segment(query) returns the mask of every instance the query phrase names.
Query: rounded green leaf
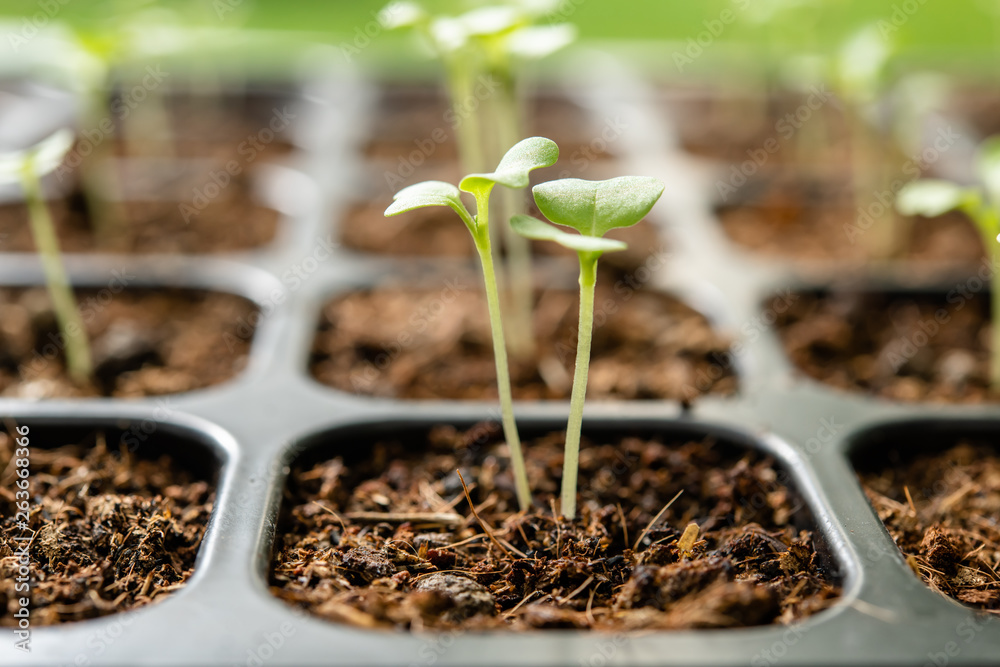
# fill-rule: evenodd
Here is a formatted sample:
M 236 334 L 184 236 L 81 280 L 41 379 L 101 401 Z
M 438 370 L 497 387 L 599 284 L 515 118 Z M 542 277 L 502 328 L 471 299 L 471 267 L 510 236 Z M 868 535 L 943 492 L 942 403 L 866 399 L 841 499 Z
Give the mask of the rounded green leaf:
M 518 215 L 511 218 L 510 223 L 515 232 L 529 239 L 553 241 L 569 249 L 580 252 L 608 252 L 621 251 L 627 249 L 627 243 L 615 240 L 586 236 L 565 232 L 531 216 L 523 215 Z
M 627 176 L 603 181 L 589 181 L 577 179 L 566 179 L 539 184 L 533 188 L 534 199 L 540 211 L 554 223 L 576 229 L 585 236 L 601 237 L 612 229 L 635 225 L 646 216 L 663 193 L 664 187 L 660 180 L 649 177 Z
M 404 188 L 395 194 L 393 203 L 386 209 L 385 216 L 389 217 L 420 208 L 436 206 L 448 206 L 459 212 L 467 212 L 460 198 L 460 191 L 454 185 L 440 181 L 426 181 Z
M 962 207 L 968 203 L 976 196 L 975 192 L 947 181 L 932 179 L 924 179 L 909 183 L 902 188 L 896 197 L 896 208 L 902 215 L 919 215 L 927 217 L 935 217 Z
M 510 188 L 524 188 L 530 184 L 530 172 L 536 169 L 551 166 L 559 159 L 559 148 L 552 140 L 542 137 L 532 137 L 518 142 L 504 155 L 495 171 L 487 174 L 473 174 L 465 177 L 460 184 L 461 191 L 475 192 L 498 183 Z

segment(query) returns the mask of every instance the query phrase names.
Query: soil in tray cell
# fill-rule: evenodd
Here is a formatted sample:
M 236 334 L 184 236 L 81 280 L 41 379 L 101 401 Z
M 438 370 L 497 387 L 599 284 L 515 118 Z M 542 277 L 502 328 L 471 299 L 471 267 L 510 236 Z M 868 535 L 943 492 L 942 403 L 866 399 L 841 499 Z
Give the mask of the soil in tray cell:
M 607 630 L 726 628 L 797 622 L 832 605 L 840 592 L 828 568 L 808 513 L 772 460 L 710 440 L 674 441 L 657 437 L 590 437 L 581 452 L 579 517 L 572 521 L 552 514 L 561 473 L 564 433 L 526 439 L 527 466 L 537 506 L 518 513 L 505 447 L 496 424 L 481 424 L 467 432 L 441 426 L 424 435 L 382 438 L 363 448 L 352 438 L 351 454 L 294 466 L 286 493 L 271 572 L 271 591 L 283 600 L 330 620 L 366 628 L 429 629 L 588 629 Z M 479 519 L 471 512 L 462 483 L 463 478 Z
M 898 452 L 890 453 L 890 465 L 876 470 L 866 470 L 860 475 L 866 494 L 909 564 L 929 587 L 964 604 L 1000 615 L 1000 485 L 1000 457 L 995 446 L 963 439 L 953 446 L 937 453 L 903 456 Z
M 61 250 L 68 253 L 89 252 L 194 254 L 244 251 L 265 246 L 275 238 L 280 220 L 278 211 L 254 203 L 250 180 L 243 176 L 234 178 L 227 187 L 218 189 L 216 198 L 197 199 L 196 192 L 204 192 L 206 184 L 215 187 L 207 169 L 201 176 L 184 175 L 185 186 L 174 183 L 171 187 L 182 199 L 163 201 L 127 201 L 117 208 L 123 221 L 110 227 L 95 226 L 85 197 L 78 191 L 51 203 L 50 207 Z M 36 246 L 30 228 L 27 207 L 20 203 L 0 205 L 0 252 L 36 252 Z
M 997 400 L 997 394 L 989 389 L 989 295 L 984 293 L 981 279 L 956 283 L 955 290 L 937 295 L 845 292 L 793 294 L 791 298 L 783 296 L 777 327 L 787 355 L 799 370 L 811 377 L 836 388 L 867 393 L 891 400 L 972 403 Z
M 478 283 L 462 277 L 433 290 L 385 287 L 338 296 L 326 305 L 313 347 L 311 372 L 320 382 L 351 393 L 400 398 L 489 400 L 496 399 L 496 375 L 486 303 Z M 726 338 L 714 331 L 705 317 L 672 297 L 642 287 L 634 278 L 599 284 L 595 301 L 595 326 L 587 396 L 594 399 L 663 399 L 692 400 L 704 393 L 727 395 L 735 393 L 738 383 Z M 564 399 L 569 397 L 576 351 L 579 299 L 575 292 L 550 289 L 538 294 L 534 308 L 536 353 L 524 361 L 510 358 L 515 399 Z
M 441 88 L 434 86 L 419 86 L 392 84 L 384 87 L 371 121 L 370 140 L 364 148 L 366 155 L 395 169 L 400 161 L 418 166 L 424 162 L 455 160 L 459 157 L 454 132 L 455 116 Z M 542 136 L 552 139 L 560 146 L 562 157 L 580 162 L 599 162 L 610 157 L 614 142 L 625 130 L 617 119 L 594 118 L 591 114 L 562 95 L 541 91 L 527 101 L 525 118 L 526 136 Z
M 13 460 L 20 446 L 10 434 L 16 425 L 7 419 L 8 432 L 0 431 L 0 534 L 0 626 L 15 626 L 22 593 L 17 590 L 23 536 L 31 537 L 28 556 L 32 584 L 30 590 L 30 624 L 34 627 L 105 616 L 157 602 L 185 585 L 194 570 L 195 560 L 213 507 L 215 492 L 209 478 L 177 465 L 177 459 L 165 454 L 150 459 L 131 453 L 127 435 L 121 443 L 99 431 L 76 443 L 42 449 L 38 432 L 33 427 L 28 433 L 30 456 L 28 489 L 30 499 L 27 522 L 18 514 Z
M 243 94 L 227 93 L 220 95 L 173 92 L 158 100 L 169 126 L 164 130 L 159 118 L 142 112 L 150 107 L 139 105 L 119 123 L 116 152 L 123 156 L 210 158 L 225 162 L 232 159 L 243 162 L 253 153 L 254 160 L 278 158 L 291 152 L 290 129 L 300 114 L 290 91 L 284 93 L 247 90 Z M 113 102 L 128 107 L 128 93 L 126 89 Z M 141 139 L 137 144 L 129 133 L 134 129 Z
M 847 124 L 839 101 L 824 88 L 818 86 L 805 93 L 777 93 L 770 96 L 736 92 L 726 94 L 719 91 L 674 89 L 665 91 L 662 105 L 683 149 L 695 155 L 738 165 L 748 162 L 757 169 L 765 164 L 832 165 L 848 166 L 850 158 Z
M 81 316 L 88 333 L 94 366 L 94 377 L 86 384 L 75 384 L 66 374 L 60 333 L 45 288 L 0 289 L 0 397 L 43 398 L 100 396 L 133 397 L 178 393 L 213 385 L 229 380 L 243 369 L 248 356 L 256 309 L 250 301 L 233 295 L 186 290 L 122 290 L 129 280 L 127 272 L 103 290 L 81 290 L 76 293 Z
M 756 253 L 805 261 L 826 260 L 841 260 L 860 264 L 870 259 L 870 246 L 865 237 L 874 226 L 884 222 L 884 218 L 863 216 L 855 205 L 846 180 L 808 179 L 790 173 L 750 181 L 720 205 L 718 212 L 724 231 L 735 243 Z M 982 241 L 972 223 L 963 214 L 951 213 L 934 219 L 919 217 L 908 219 L 899 227 L 904 238 L 896 253 L 897 258 L 924 262 L 975 264 L 984 257 Z M 873 211 L 885 210 L 880 202 L 872 198 Z

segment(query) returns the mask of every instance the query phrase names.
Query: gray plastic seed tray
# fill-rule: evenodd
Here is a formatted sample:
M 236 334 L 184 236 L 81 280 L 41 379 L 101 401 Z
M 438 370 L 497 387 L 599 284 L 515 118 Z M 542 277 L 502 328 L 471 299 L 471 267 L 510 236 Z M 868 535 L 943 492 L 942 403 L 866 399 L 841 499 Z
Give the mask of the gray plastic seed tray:
M 815 518 L 818 532 L 843 582 L 843 595 L 833 607 L 796 626 L 613 635 L 573 631 L 421 634 L 363 631 L 302 614 L 272 596 L 267 588 L 270 553 L 288 463 L 311 443 L 347 443 L 360 431 L 494 419 L 497 407 L 489 403 L 396 401 L 348 395 L 315 383 L 306 367 L 321 307 L 333 293 L 405 276 L 434 285 L 460 271 L 477 280 L 476 266 L 464 262 L 370 259 L 337 248 L 329 258 L 314 254 L 334 232 L 329 225 L 350 203 L 357 179 L 359 129 L 375 110 L 374 86 L 336 66 L 303 77 L 297 102 L 302 111 L 294 142 L 301 147 L 287 166 L 268 169 L 262 185 L 281 202 L 285 229 L 273 246 L 259 252 L 200 258 L 73 256 L 66 259 L 76 285 L 101 287 L 114 269 L 136 274 L 133 286 L 201 287 L 236 293 L 256 301 L 263 310 L 246 370 L 225 385 L 186 394 L 130 401 L 108 399 L 33 401 L 0 399 L 0 414 L 31 425 L 108 426 L 153 422 L 159 433 L 175 433 L 206 444 L 221 461 L 217 502 L 192 579 L 159 604 L 94 620 L 33 629 L 30 655 L 16 651 L 10 634 L 0 645 L 0 665 L 572 665 L 969 664 L 1000 660 L 1000 625 L 929 590 L 910 571 L 861 490 L 848 458 L 856 448 L 910 433 L 1000 433 L 998 407 L 902 405 L 834 391 L 795 375 L 761 305 L 774 292 L 808 284 L 781 263 L 750 259 L 727 243 L 712 212 L 715 167 L 677 152 L 655 94 L 612 59 L 594 56 L 579 69 L 587 76 L 568 80 L 567 93 L 598 119 L 623 121 L 629 129 L 612 147 L 628 173 L 658 176 L 668 187 L 653 216 L 670 251 L 670 262 L 645 286 L 679 295 L 744 345 L 736 361 L 741 380 L 738 397 L 699 399 L 687 413 L 675 402 L 594 402 L 587 404 L 585 428 L 653 430 L 668 438 L 714 434 L 774 455 L 785 466 Z M 524 429 L 562 428 L 569 408 L 566 402 L 518 404 L 517 414 Z M 0 286 L 40 284 L 41 273 L 33 257 L 0 254 Z M 300 271 L 300 281 L 287 279 L 287 271 Z

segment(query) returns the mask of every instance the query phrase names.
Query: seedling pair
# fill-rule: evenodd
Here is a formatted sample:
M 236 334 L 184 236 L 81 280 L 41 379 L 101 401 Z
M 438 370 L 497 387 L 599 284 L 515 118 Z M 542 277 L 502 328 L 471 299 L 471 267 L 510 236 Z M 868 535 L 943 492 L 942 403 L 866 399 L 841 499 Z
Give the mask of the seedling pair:
M 923 179 L 907 184 L 899 193 L 896 203 L 897 210 L 904 215 L 919 215 L 933 218 L 954 210 L 962 212 L 972 220 L 980 234 L 985 248 L 992 259 L 994 268 L 991 279 L 992 313 L 992 344 L 990 374 L 990 383 L 994 390 L 1000 391 L 1000 271 L 995 270 L 1000 258 L 1000 177 L 1000 136 L 995 136 L 985 141 L 981 147 L 977 171 L 981 184 L 977 186 L 964 186 L 940 179 Z
M 536 205 L 551 222 L 577 230 L 578 234 L 566 232 L 530 216 L 517 215 L 509 222 L 514 231 L 525 238 L 552 241 L 578 253 L 580 268 L 580 305 L 577 353 L 566 442 L 561 498 L 563 515 L 575 518 L 579 450 L 591 349 L 597 265 L 603 253 L 627 249 L 624 242 L 602 238 L 611 229 L 635 225 L 650 211 L 663 192 L 663 185 L 654 178 L 624 177 L 598 182 L 570 179 L 544 183 L 533 188 Z M 387 217 L 427 206 L 448 206 L 456 212 L 472 234 L 482 265 L 491 325 L 504 432 L 511 454 L 518 500 L 522 510 L 531 506 L 531 493 L 513 412 L 511 385 L 497 282 L 493 264 L 489 225 L 490 195 L 496 184 L 515 189 L 527 187 L 531 170 L 553 165 L 558 158 L 558 147 L 550 140 L 537 136 L 520 142 L 508 151 L 493 173 L 467 175 L 458 187 L 438 181 L 425 182 L 401 190 L 386 212 Z M 476 201 L 476 216 L 472 215 L 461 200 L 461 191 L 472 194 Z

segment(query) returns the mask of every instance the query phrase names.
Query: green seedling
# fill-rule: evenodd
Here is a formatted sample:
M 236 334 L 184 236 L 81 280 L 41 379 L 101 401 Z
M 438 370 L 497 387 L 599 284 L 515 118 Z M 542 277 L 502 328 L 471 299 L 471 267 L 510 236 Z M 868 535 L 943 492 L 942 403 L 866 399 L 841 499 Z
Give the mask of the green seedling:
M 578 234 L 563 231 L 531 216 L 520 215 L 512 218 L 510 224 L 517 233 L 529 239 L 553 241 L 577 253 L 580 266 L 580 303 L 577 351 L 566 440 L 561 497 L 561 512 L 568 518 L 575 518 L 580 441 L 590 359 L 594 314 L 594 301 L 598 262 L 603 253 L 626 250 L 626 243 L 602 237 L 612 229 L 632 226 L 644 218 L 663 193 L 664 186 L 658 179 L 645 177 L 621 177 L 604 181 L 591 181 L 567 179 L 540 184 L 533 188 L 535 203 L 544 216 L 555 224 L 575 229 Z
M 89 344 L 77 304 L 63 265 L 53 221 L 45 200 L 41 184 L 41 177 L 55 170 L 62 162 L 73 143 L 73 132 L 64 128 L 30 149 L 0 156 L 0 183 L 19 183 L 23 189 L 32 233 L 38 250 L 50 297 L 65 346 L 65 355 L 68 375 L 76 382 L 84 383 L 92 376 L 92 365 Z
M 895 45 L 891 38 L 884 35 L 878 25 L 870 24 L 853 33 L 843 44 L 837 57 L 831 61 L 831 79 L 840 98 L 844 101 L 849 130 L 852 167 L 852 185 L 855 206 L 859 214 L 870 207 L 875 193 L 887 190 L 892 175 L 887 165 L 902 163 L 900 151 L 892 140 L 892 133 L 885 130 L 878 116 L 878 102 L 885 87 L 887 70 L 895 51 Z M 904 249 L 908 235 L 907 222 L 889 211 L 860 237 L 871 257 L 882 259 L 891 257 Z
M 460 182 L 459 187 L 439 181 L 428 181 L 405 188 L 395 195 L 393 204 L 384 212 L 387 217 L 425 207 L 442 206 L 451 208 L 465 224 L 472 236 L 481 262 L 489 312 L 504 433 L 510 450 L 518 500 L 522 510 L 531 506 L 531 495 L 519 437 L 514 419 L 512 394 L 499 293 L 493 259 L 489 223 L 490 195 L 497 184 L 510 188 L 527 188 L 530 172 L 539 168 L 551 166 L 558 160 L 559 148 L 549 139 L 534 137 L 519 142 L 506 153 L 494 172 L 468 175 Z M 470 213 L 461 199 L 462 191 L 474 196 L 476 203 L 476 216 Z
M 98 27 L 79 26 L 74 29 L 72 46 L 65 56 L 65 73 L 84 101 L 82 129 L 99 133 L 100 139 L 90 141 L 80 173 L 80 180 L 96 235 L 105 242 L 123 227 L 125 216 L 116 177 L 108 169 L 115 145 L 108 135 L 117 118 L 129 152 L 134 155 L 152 152 L 154 144 L 169 157 L 173 149 L 173 136 L 163 96 L 156 85 L 149 86 L 146 70 L 132 75 L 130 67 L 142 56 L 161 56 L 177 47 L 182 31 L 172 25 L 171 14 L 165 10 L 151 9 L 149 0 L 130 1 L 114 0 L 108 3 L 112 20 L 102 20 Z M 117 81 L 127 88 L 130 81 L 134 83 L 142 82 L 142 103 L 113 101 L 110 93 Z
M 924 179 L 908 183 L 899 193 L 896 200 L 896 208 L 902 214 L 908 216 L 919 215 L 931 218 L 939 216 L 951 211 L 960 211 L 970 218 L 978 230 L 994 267 L 1000 263 L 1000 177 L 1000 136 L 995 136 L 985 141 L 981 147 L 977 170 L 981 182 L 980 186 L 964 186 L 940 179 Z M 993 390 L 1000 391 L 1000 271 L 993 270 L 991 282 L 992 314 L 992 348 L 989 380 Z
M 523 64 L 543 58 L 565 47 L 575 39 L 576 29 L 570 24 L 540 25 L 539 21 L 555 9 L 555 3 L 536 0 L 508 0 L 472 10 L 455 17 L 431 15 L 417 3 L 392 3 L 383 10 L 383 16 L 389 28 L 411 27 L 420 34 L 444 66 L 456 124 L 461 158 L 465 172 L 480 171 L 497 162 L 505 150 L 523 136 L 520 99 Z M 494 229 L 494 242 L 502 232 L 506 255 L 506 290 L 510 307 L 507 329 L 512 354 L 520 359 L 530 358 L 533 352 L 533 340 L 529 333 L 531 326 L 532 289 L 530 247 L 526 240 L 512 233 L 507 224 Z M 502 220 L 524 211 L 524 201 L 514 190 L 500 192 L 497 204 L 498 215 Z M 475 91 L 485 81 L 492 92 L 483 99 L 475 97 Z

